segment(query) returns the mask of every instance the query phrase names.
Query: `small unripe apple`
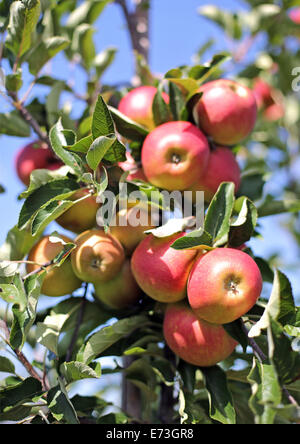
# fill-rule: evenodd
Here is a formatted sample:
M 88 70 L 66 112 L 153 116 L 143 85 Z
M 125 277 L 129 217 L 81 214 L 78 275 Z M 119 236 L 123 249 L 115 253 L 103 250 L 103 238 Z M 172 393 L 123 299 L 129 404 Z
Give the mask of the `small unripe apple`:
M 214 196 L 222 182 L 233 182 L 235 185 L 235 192 L 237 192 L 241 183 L 241 173 L 239 165 L 233 152 L 227 147 L 216 146 L 211 153 L 206 171 L 191 188 L 191 191 L 203 191 L 205 194 L 205 201 L 209 202 Z
M 155 123 L 154 123 L 152 107 L 154 98 L 157 92 L 157 88 L 150 86 L 142 86 L 134 89 L 125 95 L 121 100 L 118 107 L 119 111 L 125 115 L 132 120 L 136 122 L 150 130 L 155 129 Z M 163 92 L 162 94 L 163 98 L 168 105 L 169 102 L 169 96 Z
M 206 138 L 202 131 L 190 122 L 177 121 L 163 124 L 152 131 L 145 139 L 142 149 L 142 164 L 145 175 L 148 181 L 152 184 L 156 186 L 170 191 L 175 190 L 183 191 L 189 189 L 197 180 L 205 170 L 207 166 L 209 158 L 209 146 Z
M 45 142 L 37 141 L 27 145 L 18 152 L 15 160 L 15 164 L 17 175 L 24 185 L 28 186 L 30 182 L 30 176 L 33 171 L 37 169 L 42 169 L 55 170 L 59 168 L 63 165 L 61 161 L 55 157 L 53 153 Z
M 63 264 L 59 267 L 55 267 L 51 266 L 47 268 L 47 273 L 44 279 L 42 287 L 42 293 L 47 296 L 57 297 L 71 294 L 82 285 L 82 281 L 74 274 L 70 258 L 67 258 Z M 62 251 L 63 247 L 62 243 L 58 242 L 55 243 L 50 241 L 50 236 L 45 236 L 33 247 L 28 256 L 28 261 L 36 263 L 34 264 L 27 263 L 26 268 L 28 273 L 33 272 L 41 267 L 41 266 L 50 262 Z M 65 242 L 74 242 L 69 238 L 60 234 L 60 238 Z
M 191 250 L 176 250 L 170 247 L 176 240 L 184 235 L 184 233 L 178 233 L 171 236 L 163 238 L 158 238 L 151 234 L 146 237 L 139 245 L 134 252 L 132 257 L 131 264 L 133 274 L 138 284 L 141 288 L 148 296 L 157 301 L 166 303 L 171 302 L 176 302 L 185 298 L 187 294 L 187 284 L 189 273 L 197 254 L 197 251 Z
M 126 260 L 120 272 L 111 280 L 95 285 L 95 297 L 98 299 L 108 307 L 117 310 L 126 309 L 138 303 L 142 295 L 142 292 L 135 280 L 131 271 L 130 260 Z
M 209 82 L 200 87 L 199 92 L 203 92 L 203 95 L 195 107 L 193 112 L 194 118 L 200 128 L 218 144 L 228 146 L 235 145 L 241 142 L 249 136 L 255 126 L 257 115 L 257 106 L 254 94 L 250 89 L 234 81 L 226 79 L 220 79 L 215 81 Z
M 146 236 L 145 231 L 155 228 L 151 223 L 151 209 L 145 208 L 145 209 L 136 206 L 126 209 L 122 209 L 117 213 L 116 218 L 116 226 L 110 226 L 110 234 L 114 237 L 119 240 L 128 256 L 132 255 L 135 249 L 138 245 Z M 137 221 L 141 221 L 141 225 L 137 225 Z
M 109 281 L 115 277 L 120 271 L 125 260 L 125 255 L 123 247 L 117 239 L 106 233 L 101 229 L 92 229 L 80 234 L 75 240 L 77 247 L 71 254 L 72 266 L 77 277 L 85 282 L 96 284 Z
M 94 195 L 91 195 L 89 189 L 80 189 L 73 194 L 68 200 L 76 201 L 88 195 L 89 196 L 74 205 L 59 217 L 56 220 L 57 223 L 65 229 L 72 232 L 78 234 L 83 232 L 96 226 L 96 218 L 97 212 L 100 207 L 96 200 L 98 198 Z
M 228 248 L 219 248 L 197 258 L 190 273 L 188 285 L 188 298 L 190 306 L 198 317 L 212 323 L 219 324 L 224 324 L 232 322 L 244 315 L 254 306 L 261 294 L 263 281 L 259 268 L 253 259 L 247 254 L 236 249 Z
M 185 361 L 199 367 L 208 367 L 213 366 L 227 358 L 231 355 L 238 344 L 225 330 L 223 326 L 209 323 L 202 319 L 198 319 L 190 307 L 185 302 L 181 302 L 168 305 L 165 314 L 163 326 L 164 337 L 171 350 L 178 356 Z

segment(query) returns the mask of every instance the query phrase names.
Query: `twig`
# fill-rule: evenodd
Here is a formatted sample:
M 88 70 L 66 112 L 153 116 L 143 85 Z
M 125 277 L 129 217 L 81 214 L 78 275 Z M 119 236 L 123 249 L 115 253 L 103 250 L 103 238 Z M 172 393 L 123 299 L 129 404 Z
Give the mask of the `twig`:
M 254 352 L 261 361 L 265 361 L 267 360 L 267 356 L 264 353 L 260 348 L 253 338 L 249 338 L 248 332 L 249 333 L 247 328 L 242 320 L 240 320 L 241 327 L 243 331 L 247 337 L 249 345 L 251 346 Z
M 41 272 L 42 271 L 46 268 L 54 264 L 54 260 L 50 261 L 44 264 L 37 269 L 31 272 L 23 277 L 23 280 L 25 280 L 30 277 Z

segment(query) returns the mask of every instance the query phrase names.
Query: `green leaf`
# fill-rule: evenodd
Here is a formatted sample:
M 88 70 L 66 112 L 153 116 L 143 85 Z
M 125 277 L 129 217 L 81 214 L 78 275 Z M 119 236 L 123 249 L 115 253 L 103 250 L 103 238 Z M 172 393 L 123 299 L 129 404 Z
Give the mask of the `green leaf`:
M 206 215 L 204 227 L 204 230 L 212 236 L 213 240 L 213 246 L 216 247 L 222 246 L 228 242 L 228 240 L 230 229 L 230 224 L 231 216 L 233 211 L 235 198 L 234 195 L 234 183 L 222 183 L 219 188 L 217 192 L 211 202 Z
M 258 211 L 259 217 L 263 217 L 275 215 L 284 213 L 291 212 L 291 213 L 300 211 L 300 204 L 299 199 L 287 199 L 283 201 L 274 200 L 273 196 L 268 195 L 263 203 L 258 207 Z
M 149 133 L 147 129 L 130 119 L 115 108 L 111 107 L 108 107 L 111 113 L 113 119 L 115 123 L 118 133 L 132 141 L 143 141 Z
M 41 384 L 37 379 L 30 377 L 19 383 L 1 390 L 0 391 L 0 412 L 6 412 L 10 409 L 20 405 L 26 402 L 30 402 L 36 397 L 42 395 L 42 388 Z
M 95 56 L 95 48 L 93 40 L 94 28 L 90 25 L 85 22 L 77 27 L 74 32 L 71 50 L 76 53 L 82 58 L 83 66 L 88 70 L 92 67 Z
M 101 136 L 106 136 L 115 132 L 114 122 L 110 111 L 101 95 L 99 95 L 95 108 L 93 115 L 92 124 L 92 132 L 94 140 Z
M 274 321 L 280 321 L 280 319 L 286 316 L 295 312 L 295 305 L 291 285 L 287 277 L 283 273 L 276 269 L 275 273 L 272 291 L 270 298 L 266 307 L 263 315 L 257 323 L 253 326 L 249 332 L 249 337 L 256 337 L 260 335 L 262 331 L 268 328 L 270 320 L 270 316 Z
M 228 324 L 223 325 L 223 326 L 227 333 L 237 341 L 242 347 L 245 354 L 248 346 L 248 338 L 244 331 L 241 327 L 241 320 L 237 320 L 233 322 Z
M 93 141 L 93 139 L 92 134 L 81 139 L 72 145 L 68 145 L 63 147 L 66 149 L 67 149 L 71 151 L 82 153 L 87 153 Z
M 33 245 L 37 242 L 39 235 L 33 237 L 31 233 L 31 228 L 25 227 L 27 229 L 21 230 L 16 226 L 8 232 L 6 240 L 4 244 L 0 248 L 0 260 L 9 261 L 15 261 L 22 260 L 29 252 Z
M 153 102 L 152 109 L 155 126 L 158 126 L 167 122 L 171 120 L 170 110 L 168 105 L 165 101 L 162 94 L 163 91 L 162 84 L 160 84 L 154 97 Z
M 115 60 L 115 56 L 118 49 L 114 47 L 110 47 L 101 52 L 94 58 L 93 63 L 94 68 L 95 66 L 97 77 L 101 78 L 104 73 L 107 69 L 113 62 Z
M 76 8 L 74 10 L 69 16 L 66 25 L 68 29 L 73 29 L 77 28 L 80 24 L 85 23 L 91 24 L 95 22 L 104 9 L 106 5 L 113 0 L 87 0 L 80 5 Z
M 89 167 L 95 171 L 96 171 L 100 163 L 105 156 L 109 149 L 113 146 L 116 141 L 116 137 L 115 134 L 111 134 L 106 136 L 101 136 L 94 140 L 91 146 L 90 147 L 86 157 Z
M 183 94 L 181 90 L 175 83 L 171 82 L 169 82 L 169 87 L 170 105 L 170 109 L 172 113 L 173 117 L 175 121 L 180 120 L 181 120 L 182 113 L 185 107 L 185 99 Z
M 225 52 L 224 53 L 216 54 L 211 61 L 207 63 L 202 66 L 201 65 L 197 65 L 192 67 L 188 74 L 189 76 L 190 77 L 198 81 L 198 84 L 201 83 L 205 82 L 215 71 L 220 65 L 231 59 L 231 55 L 229 53 Z
M 212 244 L 213 240 L 211 235 L 207 232 L 200 229 L 201 230 L 197 230 L 193 231 L 178 239 L 170 246 L 173 248 L 179 250 L 192 248 L 199 247 L 212 247 Z
M 203 374 L 205 379 L 205 385 L 209 395 L 210 417 L 215 420 L 224 424 L 236 424 L 236 415 L 231 394 L 228 388 L 226 375 L 220 367 L 216 366 L 215 367 L 205 368 L 200 368 Z
M 37 76 L 45 64 L 61 51 L 65 49 L 70 45 L 70 41 L 66 37 L 60 36 L 55 36 L 44 39 L 35 46 L 28 53 L 26 58 L 28 62 L 29 66 L 29 70 L 32 75 Z
M 4 356 L 0 356 L 0 372 L 11 373 L 11 374 L 15 374 L 15 367 L 13 363 L 6 357 Z
M 16 73 L 6 75 L 5 82 L 5 86 L 7 90 L 7 91 L 11 91 L 16 92 L 20 90 L 23 84 L 22 75 L 22 70 L 20 69 L 18 69 Z
M 43 323 L 38 323 L 37 326 L 36 337 L 38 342 L 43 345 L 49 350 L 53 352 L 56 355 L 58 355 L 58 341 L 64 325 L 69 318 L 70 314 L 57 314 L 51 315 L 46 317 Z
M 231 222 L 231 226 L 230 230 L 229 239 L 230 246 L 234 247 L 238 247 L 242 245 L 246 242 L 250 240 L 253 235 L 257 222 L 257 210 L 254 204 L 246 197 L 241 197 L 235 201 L 234 208 L 234 214 L 236 214 L 235 220 Z
M 40 13 L 40 4 L 39 0 L 33 0 L 26 6 L 25 1 L 14 1 L 11 6 L 9 24 L 7 30 L 6 46 L 13 52 L 15 56 L 20 57 L 31 48 L 32 34 L 37 24 Z
M 9 136 L 22 137 L 30 137 L 31 131 L 29 126 L 19 115 L 16 111 L 13 111 L 9 113 L 0 114 L 0 134 L 4 134 Z
M 61 422 L 61 421 L 67 424 L 80 424 L 75 410 L 70 400 L 66 390 L 61 379 L 59 377 L 59 385 L 50 389 L 47 395 L 47 399 L 48 407 L 50 411 L 53 416 L 57 421 Z
M 169 78 L 168 80 L 176 85 L 182 90 L 183 90 L 186 95 L 189 96 L 196 93 L 198 91 L 199 87 L 197 81 L 191 78 Z
M 81 380 L 86 379 L 99 379 L 101 375 L 101 367 L 99 363 L 95 369 L 94 369 L 87 365 L 83 363 L 76 361 L 71 362 L 66 362 L 60 365 L 60 371 L 66 380 L 68 384 L 72 382 Z

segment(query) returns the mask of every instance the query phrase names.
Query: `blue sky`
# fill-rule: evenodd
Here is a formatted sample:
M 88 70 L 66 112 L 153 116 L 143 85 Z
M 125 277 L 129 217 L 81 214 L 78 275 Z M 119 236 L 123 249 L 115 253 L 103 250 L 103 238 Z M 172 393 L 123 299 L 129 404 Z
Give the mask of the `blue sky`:
M 151 25 L 151 45 L 150 65 L 153 72 L 158 73 L 163 73 L 178 65 L 190 63 L 194 54 L 209 39 L 215 39 L 214 52 L 231 49 L 229 43 L 217 27 L 197 14 L 197 9 L 201 6 L 208 3 L 224 7 L 224 0 L 205 1 L 197 0 L 152 0 Z M 98 52 L 110 46 L 119 48 L 115 62 L 106 73 L 103 80 L 108 83 L 118 84 L 128 82 L 134 74 L 130 43 L 122 13 L 117 5 L 108 6 L 96 24 L 95 40 Z M 23 189 L 23 185 L 19 182 L 14 169 L 14 158 L 18 150 L 27 140 L 9 137 L 1 136 L 0 151 L 0 184 L 4 185 L 8 191 L 0 196 L 0 208 L 2 216 L 0 220 L 0 245 L 4 242 L 7 232 L 16 222 L 21 203 L 16 198 Z M 288 264 L 294 261 L 297 251 L 289 234 L 280 228 L 280 223 L 284 218 L 276 218 L 261 220 L 263 239 L 251 242 L 256 254 L 267 257 L 275 252 L 280 252 L 283 264 L 282 271 L 286 272 L 292 281 L 297 294 L 300 295 L 300 281 L 298 275 L 289 269 Z M 56 77 L 64 79 L 69 78 L 72 74 L 78 92 L 82 90 L 84 83 L 84 74 L 80 69 L 73 72 L 61 55 L 55 59 L 47 69 L 54 73 Z M 225 7 L 234 10 L 246 8 L 242 1 L 235 0 L 228 0 Z M 0 95 L 0 112 L 9 111 L 9 107 Z M 81 105 L 75 101 L 72 105 L 76 114 Z M 25 83 L 29 81 L 29 76 L 25 71 Z M 44 89 L 39 89 L 40 94 L 44 94 Z M 207 53 L 207 60 L 213 54 Z

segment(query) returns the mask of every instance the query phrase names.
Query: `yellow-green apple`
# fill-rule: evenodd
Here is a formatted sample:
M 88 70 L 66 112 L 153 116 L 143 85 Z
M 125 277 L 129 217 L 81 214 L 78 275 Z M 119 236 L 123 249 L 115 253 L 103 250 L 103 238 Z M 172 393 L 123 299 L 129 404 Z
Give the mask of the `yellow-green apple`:
M 47 296 L 57 297 L 67 295 L 72 293 L 82 285 L 82 281 L 74 274 L 70 258 L 67 258 L 63 264 L 59 267 L 50 266 L 46 268 L 47 272 L 42 285 L 42 293 Z M 62 242 L 51 242 L 51 236 L 45 236 L 40 240 L 39 240 L 31 250 L 28 256 L 28 261 L 33 263 L 27 263 L 26 268 L 28 273 L 31 273 L 38 269 L 42 266 L 50 262 L 62 251 L 63 247 Z M 58 236 L 66 243 L 73 242 L 71 239 L 63 235 Z
M 254 306 L 262 291 L 262 277 L 259 269 L 255 261 L 245 252 L 230 248 L 219 248 L 209 252 L 205 255 L 199 256 L 195 262 L 190 274 L 188 284 L 188 300 L 197 317 L 216 324 L 224 324 L 232 322 L 245 314 Z
M 114 278 L 120 271 L 125 260 L 125 255 L 123 247 L 118 240 L 110 235 L 105 233 L 103 229 L 91 229 L 80 234 L 75 240 L 77 247 L 71 252 L 71 257 L 73 269 L 77 277 L 83 281 L 95 284 L 106 282 Z
M 95 290 L 95 297 L 105 304 L 108 308 L 119 310 L 128 308 L 138 303 L 142 295 L 142 292 L 135 280 L 132 273 L 129 258 L 124 263 L 122 269 L 114 278 L 106 282 L 103 282 L 94 286 Z
M 165 303 L 180 301 L 186 297 L 187 293 L 187 284 L 189 273 L 198 252 L 194 250 L 176 250 L 170 247 L 176 240 L 184 235 L 184 233 L 178 233 L 171 236 L 163 238 L 158 238 L 151 234 L 146 237 L 139 245 L 134 252 L 132 257 L 131 264 L 133 274 L 138 284 L 145 293 L 154 300 Z
M 57 223 L 65 229 L 78 234 L 83 232 L 96 226 L 96 218 L 97 212 L 100 207 L 96 200 L 98 196 L 91 195 L 89 189 L 83 188 L 74 193 L 68 200 L 77 201 L 75 200 L 84 199 L 79 202 L 75 204 L 58 218 L 56 220 Z
M 110 226 L 110 234 L 114 237 L 119 240 L 128 256 L 132 255 L 133 252 L 138 245 L 146 236 L 145 231 L 152 229 L 155 226 L 151 224 L 151 208 L 141 208 L 137 205 L 127 209 L 122 209 L 116 213 L 116 225 Z
M 180 121 L 164 123 L 153 130 L 146 138 L 143 145 L 141 158 L 144 172 L 147 179 L 150 183 L 156 186 L 170 191 L 175 190 L 183 191 L 189 189 L 197 180 L 206 169 L 209 159 L 210 154 L 208 141 L 202 131 L 190 122 Z
M 61 161 L 54 156 L 54 154 L 48 146 L 47 144 L 41 141 L 37 141 L 27 145 L 20 150 L 19 150 L 15 159 L 15 166 L 18 177 L 22 181 L 24 185 L 28 186 L 30 182 L 30 176 L 32 172 L 37 169 L 42 169 L 55 170 L 59 168 L 63 165 Z
M 223 326 L 209 323 L 204 320 L 197 318 L 195 314 L 186 302 L 180 302 L 175 304 L 169 304 L 166 309 L 164 318 L 163 327 L 164 338 L 172 351 L 178 356 L 185 361 L 196 366 L 205 367 L 213 366 L 227 358 L 231 355 L 238 344 L 225 330 Z
M 222 182 L 233 182 L 235 185 L 235 191 L 237 192 L 241 183 L 241 173 L 239 165 L 233 152 L 227 147 L 216 146 L 211 152 L 207 168 L 205 172 L 191 188 L 190 190 L 195 192 L 200 191 L 204 192 L 205 199 L 208 203 L 212 199 Z
M 153 103 L 154 98 L 157 92 L 157 88 L 150 86 L 142 86 L 133 89 L 122 98 L 120 102 L 118 107 L 119 111 L 132 120 L 147 128 L 147 129 L 152 130 L 155 126 L 152 109 Z M 162 94 L 163 98 L 168 105 L 169 102 L 169 96 L 163 92 Z
M 254 94 L 250 89 L 234 81 L 226 79 L 220 79 L 218 80 L 209 82 L 201 86 L 199 90 L 203 94 L 193 111 L 194 118 L 200 128 L 218 144 L 229 146 L 238 144 L 249 136 L 255 126 L 257 115 L 257 106 Z

